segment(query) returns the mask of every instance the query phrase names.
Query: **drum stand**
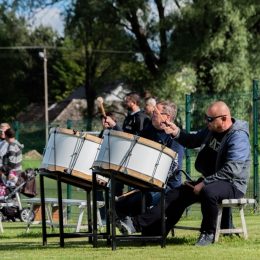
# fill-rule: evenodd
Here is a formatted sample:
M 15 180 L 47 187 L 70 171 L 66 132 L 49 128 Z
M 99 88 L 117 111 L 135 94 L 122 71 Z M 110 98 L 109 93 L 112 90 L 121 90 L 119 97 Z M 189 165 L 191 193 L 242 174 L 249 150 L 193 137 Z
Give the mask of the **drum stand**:
M 47 237 L 60 237 L 60 247 L 64 247 L 64 238 L 89 237 L 89 243 L 92 243 L 92 238 L 94 234 L 92 229 L 91 202 L 90 193 L 92 189 L 92 185 L 95 186 L 95 192 L 93 192 L 93 218 L 94 230 L 98 229 L 97 228 L 97 215 L 96 190 L 105 190 L 105 206 L 107 207 L 108 203 L 108 188 L 102 185 L 92 184 L 92 181 L 85 180 L 71 175 L 58 172 L 40 172 L 40 190 L 42 210 L 42 229 L 43 245 L 47 245 Z M 61 183 L 64 182 L 68 184 L 74 185 L 85 190 L 86 192 L 87 209 L 88 219 L 88 232 L 64 233 L 63 213 L 62 206 L 62 188 Z M 59 207 L 59 234 L 47 234 L 46 229 L 46 221 L 44 221 L 46 216 L 45 202 L 44 181 L 43 177 L 46 177 L 57 180 L 58 203 Z M 102 237 L 107 238 L 107 244 L 110 244 L 110 231 L 108 227 L 106 233 L 100 233 Z M 96 232 L 95 237 L 98 236 Z M 109 209 L 106 207 L 106 211 Z
M 164 248 L 165 246 L 166 233 L 165 226 L 165 199 L 165 189 L 146 182 L 135 178 L 124 173 L 113 170 L 96 170 L 96 169 L 92 171 L 93 176 L 93 180 L 95 180 L 97 174 L 110 178 L 111 184 L 111 190 L 110 207 L 109 211 L 111 214 L 111 218 L 112 236 L 111 234 L 112 242 L 112 250 L 116 250 L 116 241 L 142 241 L 143 244 L 146 241 L 157 240 L 161 240 L 161 247 Z M 145 210 L 145 199 L 144 192 L 151 191 L 161 192 L 161 224 L 162 236 L 146 236 L 140 235 L 122 236 L 124 235 L 116 236 L 116 227 L 115 218 L 116 214 L 115 199 L 115 181 L 119 181 L 132 187 L 136 188 L 140 190 L 142 194 L 142 212 L 146 211 Z M 97 247 L 97 239 L 101 237 L 97 233 L 97 217 L 98 216 L 94 215 L 93 220 L 93 247 Z M 96 203 L 96 191 L 97 189 L 96 182 L 92 181 L 93 199 L 93 211 L 95 212 L 97 207 Z M 107 231 L 110 235 L 110 225 L 109 214 L 107 214 Z M 107 202 L 106 200 L 106 210 L 108 209 Z

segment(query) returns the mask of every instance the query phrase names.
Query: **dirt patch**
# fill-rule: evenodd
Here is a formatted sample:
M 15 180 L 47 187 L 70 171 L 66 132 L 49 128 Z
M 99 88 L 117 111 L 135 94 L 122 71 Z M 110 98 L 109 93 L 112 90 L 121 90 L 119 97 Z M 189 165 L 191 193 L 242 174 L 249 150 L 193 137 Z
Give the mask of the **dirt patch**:
M 32 150 L 23 155 L 25 158 L 30 159 L 42 159 L 42 155 L 35 150 Z

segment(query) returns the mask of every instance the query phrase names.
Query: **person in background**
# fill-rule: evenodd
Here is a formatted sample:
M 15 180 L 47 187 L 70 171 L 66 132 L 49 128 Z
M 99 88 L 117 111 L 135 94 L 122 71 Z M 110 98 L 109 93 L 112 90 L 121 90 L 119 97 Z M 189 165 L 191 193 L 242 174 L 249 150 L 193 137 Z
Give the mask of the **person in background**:
M 101 138 L 102 138 L 104 130 L 107 129 L 112 129 L 118 131 L 123 131 L 121 127 L 117 125 L 117 122 L 115 113 L 109 111 L 107 112 L 106 113 L 106 118 L 102 113 L 100 117 L 102 126 L 103 126 L 103 130 L 100 133 L 98 137 Z
M 128 114 L 124 120 L 122 128 L 124 132 L 136 135 L 139 135 L 140 131 L 144 128 L 144 122 L 147 117 L 148 119 L 148 117 L 140 108 L 140 104 L 141 100 L 139 94 L 135 92 L 131 92 L 127 94 L 126 95 L 124 103 L 126 108 L 128 112 Z
M 166 234 L 178 222 L 186 208 L 197 202 L 201 202 L 202 219 L 199 238 L 194 246 L 205 246 L 214 242 L 214 238 L 218 213 L 218 203 L 225 199 L 238 199 L 243 197 L 246 192 L 250 173 L 250 152 L 249 127 L 247 122 L 233 118 L 227 105 L 221 101 L 217 101 L 209 106 L 206 110 L 205 121 L 207 127 L 194 134 L 187 133 L 183 131 L 172 122 L 166 121 L 167 125 L 163 124 L 162 127 L 166 133 L 171 135 L 173 139 L 185 147 L 192 149 L 200 147 L 200 150 L 196 159 L 195 166 L 196 170 L 204 176 L 191 183 L 194 187 L 182 185 L 180 189 L 172 189 L 166 193 L 165 197 L 166 229 Z M 151 210 L 132 218 L 128 217 L 121 221 L 120 231 L 128 235 L 135 232 L 140 232 L 144 229 L 148 228 L 155 234 L 160 233 L 160 221 L 161 215 L 159 210 L 161 206 L 159 202 Z
M 149 102 L 151 99 L 155 100 L 156 103 L 160 102 L 159 101 L 157 97 L 152 97 L 152 96 L 145 98 L 145 102 L 144 109 L 145 114 L 149 117 L 144 120 L 144 125 L 143 129 L 147 128 L 152 122 L 152 118 L 154 109 L 154 106 L 151 106 L 149 103 Z
M 15 172 L 11 171 L 10 172 L 8 175 L 8 181 L 6 182 L 6 186 L 11 187 L 15 187 L 18 180 L 18 177 L 17 177 Z
M 10 171 L 11 171 L 15 172 L 18 177 L 21 173 L 22 169 L 22 150 L 24 147 L 23 145 L 19 143 L 20 142 L 15 139 L 15 133 L 13 129 L 10 128 L 5 131 L 5 140 L 7 141 L 8 145 L 7 153 L 5 155 L 3 159 L 3 166 L 1 166 L 0 170 L 6 174 L 4 175 L 8 175 Z
M 148 96 L 150 97 L 146 97 L 145 100 L 144 111 L 146 115 L 150 118 L 152 118 L 153 113 L 154 109 L 154 107 L 149 104 L 149 100 L 154 99 L 157 104 L 159 102 L 158 98 L 153 96 Z
M 140 108 L 141 100 L 140 95 L 136 92 L 128 92 L 125 97 L 124 104 L 128 112 L 128 115 L 126 116 L 122 126 L 123 131 L 134 135 L 139 135 L 139 134 L 144 127 L 145 119 L 148 119 L 148 117 Z M 124 187 L 123 183 L 121 187 Z M 123 193 L 119 195 L 120 197 Z M 130 189 L 130 188 L 131 187 L 127 188 Z
M 3 165 L 3 160 L 4 156 L 7 152 L 8 147 L 8 143 L 5 139 L 5 131 L 10 128 L 10 125 L 7 123 L 3 123 L 1 124 L 0 133 L 0 169 Z M 3 173 L 1 177 L 3 178 L 2 182 L 4 182 L 6 181 L 6 177 Z

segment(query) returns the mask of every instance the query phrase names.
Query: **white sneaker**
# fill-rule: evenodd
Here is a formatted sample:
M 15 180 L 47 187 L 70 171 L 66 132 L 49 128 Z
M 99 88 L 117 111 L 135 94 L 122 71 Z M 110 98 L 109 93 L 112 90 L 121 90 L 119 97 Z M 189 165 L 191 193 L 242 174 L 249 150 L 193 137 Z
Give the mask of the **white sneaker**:
M 123 235 L 128 236 L 126 235 L 131 235 L 131 234 L 136 232 L 136 230 L 134 226 L 133 225 L 132 221 L 130 217 L 126 216 L 124 220 L 117 220 L 116 222 L 116 226 L 122 234 Z

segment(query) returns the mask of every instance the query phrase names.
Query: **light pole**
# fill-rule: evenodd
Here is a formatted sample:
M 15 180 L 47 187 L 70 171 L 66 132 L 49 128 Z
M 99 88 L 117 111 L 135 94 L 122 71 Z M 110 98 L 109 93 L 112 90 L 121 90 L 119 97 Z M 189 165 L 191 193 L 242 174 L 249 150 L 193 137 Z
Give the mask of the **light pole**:
M 47 73 L 47 59 L 46 50 L 44 47 L 43 52 L 44 53 L 40 52 L 39 55 L 39 56 L 43 58 L 44 62 L 44 84 L 45 102 L 45 128 L 46 146 L 48 142 L 48 137 L 49 133 L 48 128 L 48 123 L 49 119 L 48 114 L 48 90 Z

